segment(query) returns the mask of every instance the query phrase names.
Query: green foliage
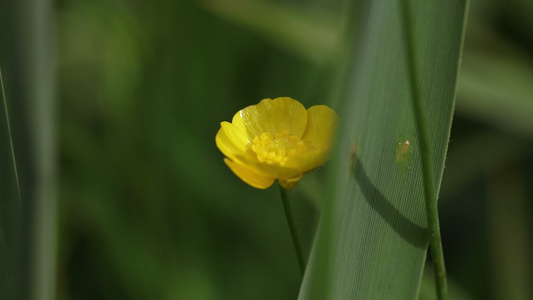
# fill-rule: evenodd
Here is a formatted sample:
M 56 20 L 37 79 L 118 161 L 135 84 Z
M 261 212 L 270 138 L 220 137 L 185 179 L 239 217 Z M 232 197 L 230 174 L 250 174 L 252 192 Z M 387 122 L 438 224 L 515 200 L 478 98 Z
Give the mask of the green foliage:
M 328 292 L 335 296 L 353 295 L 401 298 L 431 299 L 435 295 L 430 272 L 422 276 L 426 243 L 418 142 L 410 105 L 401 20 L 397 1 L 315 1 L 241 0 L 178 1 L 62 0 L 52 4 L 46 1 L 2 1 L 1 58 L 14 138 L 9 139 L 4 115 L 0 116 L 0 156 L 2 176 L 0 183 L 0 287 L 15 287 L 29 295 L 27 286 L 38 283 L 57 288 L 57 299 L 289 299 Z M 479 1 L 472 3 L 459 82 L 457 107 L 439 200 L 442 234 L 452 299 L 532 299 L 531 234 L 531 182 L 533 175 L 531 135 L 531 85 L 533 58 L 532 5 L 519 0 Z M 213 140 L 221 121 L 228 121 L 237 110 L 266 97 L 291 96 L 307 106 L 330 103 L 344 118 L 337 159 L 305 176 L 291 196 L 297 226 L 306 252 L 313 251 L 303 287 L 277 188 L 260 191 L 246 186 L 226 168 Z M 450 124 L 464 3 L 457 1 L 412 1 L 418 63 L 431 133 L 436 185 L 440 183 Z M 23 185 L 31 180 L 43 187 L 58 188 L 58 216 L 52 201 L 50 206 L 29 205 L 18 211 L 10 146 L 12 140 L 19 165 L 22 195 L 50 196 Z M 58 104 L 37 100 L 52 96 L 55 60 L 58 65 Z M 44 43 L 57 50 L 53 59 L 29 41 Z M 42 263 L 18 268 L 14 264 L 29 262 L 30 250 Z M 9 12 L 14 7 L 26 13 L 43 13 L 45 19 Z M 36 160 L 47 170 L 32 178 Z M 56 27 L 34 25 L 53 16 Z M 43 37 L 49 28 L 56 29 L 57 40 Z M 53 232 L 57 221 L 60 234 L 56 252 Z M 324 217 L 317 240 L 313 243 L 319 217 Z M 46 271 L 49 278 L 21 276 Z M 48 155 L 59 157 L 59 174 L 54 176 L 55 160 Z M 19 101 L 19 94 L 32 95 L 29 102 Z M 39 248 L 25 242 L 40 238 Z M 48 126 L 54 121 L 58 140 Z M 20 27 L 40 34 L 15 31 Z M 338 202 L 325 201 L 331 193 Z M 39 66 L 39 77 L 30 66 Z
M 346 95 L 347 102 L 339 137 L 339 148 L 334 161 L 335 173 L 331 178 L 326 198 L 330 206 L 324 213 L 324 222 L 315 244 L 317 249 L 310 266 L 317 265 L 304 282 L 302 299 L 345 299 L 349 298 L 372 299 L 390 298 L 409 299 L 416 298 L 427 248 L 426 215 L 423 188 L 420 138 L 417 133 L 412 101 L 413 93 L 407 60 L 405 32 L 399 4 L 381 3 L 370 3 L 360 12 L 360 16 L 368 16 L 359 24 L 351 82 Z M 416 65 L 420 80 L 421 97 L 426 114 L 436 185 L 441 181 L 454 104 L 456 82 L 466 8 L 464 0 L 446 3 L 425 1 L 411 3 L 412 28 L 415 39 Z
M 56 233 L 57 211 L 55 194 L 56 180 L 56 139 L 54 126 L 55 106 L 55 71 L 53 47 L 54 39 L 53 31 L 52 8 L 50 1 L 4 1 L 0 13 L 0 66 L 3 72 L 2 93 L 2 104 L 0 122 L 0 158 L 1 164 L 0 195 L 0 267 L 1 271 L 0 294 L 1 299 L 53 299 L 56 276 Z
M 2 267 L 0 274 L 0 294 L 1 298 L 13 298 L 21 295 L 21 290 L 17 287 L 17 282 L 21 277 L 23 240 L 19 238 L 22 232 L 21 211 L 21 201 L 15 155 L 13 147 L 13 140 L 11 134 L 11 127 L 9 119 L 9 112 L 4 90 L 2 75 L 0 70 L 0 77 L 2 101 L 2 107 L 0 115 L 0 160 L 2 163 L 2 179 L 0 181 L 0 264 Z

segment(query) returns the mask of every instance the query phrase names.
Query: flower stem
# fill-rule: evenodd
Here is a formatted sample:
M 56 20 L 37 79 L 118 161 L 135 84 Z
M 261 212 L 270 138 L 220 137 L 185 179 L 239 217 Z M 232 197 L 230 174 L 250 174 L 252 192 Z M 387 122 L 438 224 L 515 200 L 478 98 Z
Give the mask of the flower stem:
M 294 218 L 290 204 L 289 200 L 288 191 L 280 185 L 280 191 L 281 197 L 283 204 L 286 217 L 294 246 L 298 261 L 302 277 L 305 271 L 306 264 L 302 249 L 301 243 L 298 235 Z
M 435 184 L 429 139 L 425 110 L 423 106 L 420 88 L 420 80 L 415 61 L 414 29 L 412 25 L 412 17 L 408 5 L 408 0 L 403 0 L 401 3 L 401 11 L 403 19 L 404 31 L 406 39 L 405 42 L 407 58 L 407 64 L 410 77 L 410 81 L 412 97 L 416 126 L 420 144 L 425 202 L 429 239 L 430 250 L 434 268 L 438 299 L 441 300 L 447 299 L 447 288 L 446 273 L 440 231 Z

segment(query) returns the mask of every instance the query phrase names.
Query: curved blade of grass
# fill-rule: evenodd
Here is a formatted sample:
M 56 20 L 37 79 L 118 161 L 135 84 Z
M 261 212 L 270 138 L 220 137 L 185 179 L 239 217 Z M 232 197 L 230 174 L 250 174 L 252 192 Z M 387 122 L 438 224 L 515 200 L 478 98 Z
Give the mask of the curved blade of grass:
M 19 280 L 21 276 L 19 263 L 21 262 L 19 255 L 21 249 L 21 245 L 19 237 L 21 233 L 21 229 L 19 220 L 21 215 L 21 205 L 20 190 L 10 124 L 8 106 L 5 94 L 1 68 L 0 71 L 0 84 L 2 100 L 2 111 L 0 114 L 0 157 L 1 167 L 0 172 L 1 176 L 0 185 L 0 266 L 0 299 L 15 299 L 20 291 L 16 289 L 15 283 Z
M 1 221 L 6 251 L 1 259 L 8 262 L 0 266 L 0 271 L 5 278 L 5 299 L 54 299 L 56 275 L 55 271 L 56 207 L 54 194 L 55 178 L 55 165 L 54 96 L 55 79 L 53 53 L 53 7 L 51 1 L 31 1 L 7 1 L 0 14 L 0 22 L 2 30 L 2 59 L 7 91 L 12 134 L 8 139 L 4 132 L 7 121 L 0 120 L 0 158 L 2 162 L 2 179 L 0 184 L 2 196 Z M 13 193 L 16 176 L 17 169 L 20 181 L 20 195 Z M 13 153 L 17 156 L 17 167 L 14 166 Z
M 351 71 L 352 80 L 346 92 L 346 101 L 338 146 L 332 166 L 334 170 L 329 182 L 322 218 L 300 294 L 300 299 L 415 299 L 418 293 L 428 242 L 420 144 L 411 100 L 413 96 L 407 59 L 405 35 L 399 1 L 380 2 L 368 0 L 359 13 L 359 27 L 355 41 L 355 56 Z M 414 39 L 416 69 L 418 73 L 420 93 L 427 119 L 427 128 L 436 191 L 440 186 L 453 111 L 458 68 L 466 14 L 466 0 L 449 1 L 410 1 L 409 6 Z

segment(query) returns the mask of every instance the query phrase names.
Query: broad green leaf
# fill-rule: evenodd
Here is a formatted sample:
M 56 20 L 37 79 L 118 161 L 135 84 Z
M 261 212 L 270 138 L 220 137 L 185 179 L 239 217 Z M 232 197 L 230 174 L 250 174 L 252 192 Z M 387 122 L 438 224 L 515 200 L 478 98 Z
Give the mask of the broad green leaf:
M 333 170 L 324 199 L 322 218 L 300 294 L 300 299 L 415 299 L 418 294 L 428 244 L 419 140 L 415 126 L 410 87 L 403 21 L 412 22 L 419 86 L 425 109 L 437 191 L 440 186 L 453 113 L 457 76 L 465 22 L 467 2 L 463 0 L 445 1 L 409 1 L 411 20 L 403 20 L 399 1 L 365 1 L 356 17 L 359 21 L 354 39 L 354 57 L 344 103 L 339 111 L 343 112 L 336 155 L 332 163 Z

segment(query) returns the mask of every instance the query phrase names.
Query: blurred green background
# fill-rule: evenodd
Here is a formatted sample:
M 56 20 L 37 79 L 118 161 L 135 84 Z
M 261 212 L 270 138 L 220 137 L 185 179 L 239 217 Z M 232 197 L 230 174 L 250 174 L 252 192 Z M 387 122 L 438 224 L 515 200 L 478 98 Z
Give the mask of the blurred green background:
M 229 121 L 235 112 L 262 99 L 289 95 L 307 106 L 328 103 L 341 84 L 346 29 L 351 22 L 346 1 L 302 0 L 221 0 L 191 1 L 55 0 L 52 11 L 56 39 L 57 85 L 58 216 L 57 299 L 296 299 L 300 284 L 299 272 L 277 188 L 260 191 L 243 184 L 225 165 L 213 139 L 221 121 Z M 533 299 L 532 230 L 533 160 L 533 1 L 475 1 L 471 3 L 460 74 L 456 111 L 439 203 L 444 252 L 452 288 L 469 299 Z M 310 247 L 319 215 L 320 200 L 314 198 L 326 172 L 322 167 L 306 177 L 293 193 L 295 214 L 307 251 Z M 423 282 L 421 298 L 428 297 Z

